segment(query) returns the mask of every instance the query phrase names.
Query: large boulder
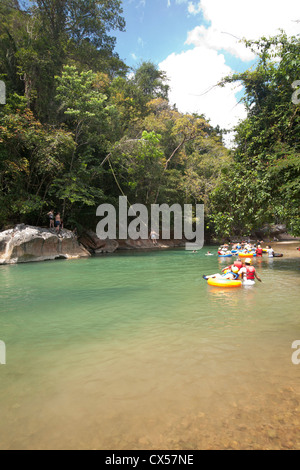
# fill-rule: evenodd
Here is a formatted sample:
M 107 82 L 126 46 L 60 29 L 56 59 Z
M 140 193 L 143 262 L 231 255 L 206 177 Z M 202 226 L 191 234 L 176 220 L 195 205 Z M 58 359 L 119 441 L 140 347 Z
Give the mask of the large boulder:
M 287 229 L 286 225 L 282 224 L 275 224 L 270 226 L 270 234 L 274 236 L 287 233 Z
M 273 241 L 296 241 L 297 239 L 288 233 L 286 225 L 282 224 L 265 224 L 261 229 L 256 232 L 257 237 L 260 238 L 265 238 L 269 239 Z
M 95 233 L 91 230 L 85 230 L 81 236 L 80 235 L 79 241 L 86 249 L 93 253 L 94 252 L 99 249 L 100 249 L 105 245 L 105 241 L 100 240 Z
M 95 254 L 112 253 L 113 253 L 118 250 L 119 246 L 119 243 L 115 240 L 107 240 L 103 243 L 105 244 L 100 248 L 96 250 L 95 249 Z
M 126 239 L 128 240 L 102 240 L 98 238 L 97 234 L 90 230 L 86 230 L 80 237 L 79 240 L 82 245 L 93 254 L 112 253 L 116 251 L 130 250 L 161 249 L 181 247 L 185 247 L 185 240 L 157 240 L 157 244 L 154 245 L 152 240 L 149 239 L 145 240 L 140 239 L 138 240 Z
M 112 253 L 116 251 L 119 247 L 119 243 L 115 240 L 103 240 L 99 239 L 96 233 L 91 230 L 86 230 L 81 236 L 79 240 L 82 245 L 91 253 L 99 254 L 106 253 Z
M 61 230 L 59 236 L 54 229 L 46 229 L 37 227 L 27 226 L 22 224 L 17 226 L 13 229 L 2 232 L 0 232 L 0 264 L 11 264 L 61 259 L 74 259 L 91 256 L 90 254 L 83 246 L 79 244 L 75 235 L 71 231 L 65 230 Z
M 128 239 L 126 240 L 119 240 L 119 250 L 123 250 L 156 249 L 162 249 L 173 248 L 184 247 L 186 243 L 184 240 L 158 240 L 155 245 L 152 240 L 148 239 L 149 240 L 140 240 L 142 239 L 136 240 Z

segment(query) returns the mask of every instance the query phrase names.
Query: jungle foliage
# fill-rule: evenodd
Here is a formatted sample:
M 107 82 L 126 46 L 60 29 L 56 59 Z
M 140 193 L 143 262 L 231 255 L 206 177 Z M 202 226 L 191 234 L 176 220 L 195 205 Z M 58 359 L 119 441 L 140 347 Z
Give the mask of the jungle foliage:
M 287 223 L 292 233 L 300 234 L 299 198 L 300 194 L 299 122 L 299 105 L 292 102 L 292 83 L 300 79 L 299 38 L 289 38 L 283 33 L 277 37 L 246 43 L 260 57 L 256 66 L 244 73 L 226 77 L 220 85 L 237 81 L 244 85 L 248 118 L 238 125 L 234 150 L 230 151 L 223 145 L 221 129 L 212 127 L 202 114 L 183 114 L 170 104 L 168 97 L 169 88 L 167 76 L 152 62 L 141 63 L 136 70 L 130 70 L 115 52 L 114 30 L 125 31 L 121 0 L 39 0 L 22 3 L 17 0 L 2 0 L 0 7 L 0 78 L 7 86 L 7 105 L 0 105 L 0 228 L 16 223 L 47 224 L 46 214 L 51 208 L 62 213 L 65 225 L 70 228 L 95 227 L 96 206 L 106 202 L 117 203 L 119 195 L 126 195 L 131 204 L 138 202 L 149 206 L 155 203 L 204 203 L 208 230 L 221 236 L 249 233 L 267 222 Z

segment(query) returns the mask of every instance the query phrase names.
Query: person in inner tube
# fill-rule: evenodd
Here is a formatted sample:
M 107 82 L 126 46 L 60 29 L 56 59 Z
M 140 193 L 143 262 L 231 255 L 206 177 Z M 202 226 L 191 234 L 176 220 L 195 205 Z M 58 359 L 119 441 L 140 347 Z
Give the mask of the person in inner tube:
M 238 280 L 239 276 L 239 270 L 237 267 L 233 266 L 231 270 L 223 274 L 223 275 L 218 273 L 213 275 L 207 276 L 205 276 L 205 279 L 215 278 L 216 279 L 234 280 Z

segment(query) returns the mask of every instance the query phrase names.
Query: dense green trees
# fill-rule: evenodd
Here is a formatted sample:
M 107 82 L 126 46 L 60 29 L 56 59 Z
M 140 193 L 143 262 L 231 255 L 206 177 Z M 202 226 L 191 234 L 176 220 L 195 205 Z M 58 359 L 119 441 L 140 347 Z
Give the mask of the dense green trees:
M 245 87 L 244 102 L 248 111 L 248 117 L 237 127 L 234 163 L 223 174 L 221 185 L 214 191 L 211 201 L 215 208 L 212 219 L 219 234 L 250 233 L 261 228 L 265 222 L 276 223 L 286 223 L 292 234 L 300 235 L 300 105 L 292 99 L 294 82 L 300 78 L 300 37 L 289 38 L 283 33 L 273 38 L 263 38 L 259 41 L 246 43 L 260 56 L 255 69 L 226 78 L 224 82 L 240 81 Z
M 114 29 L 125 29 L 120 0 L 35 0 L 26 8 L 14 0 L 7 0 L 1 4 L 0 48 L 1 54 L 0 77 L 6 81 L 8 91 L 7 105 L 0 108 L 0 226 L 14 222 L 45 223 L 45 215 L 51 207 L 61 211 L 66 225 L 88 226 L 95 227 L 96 206 L 106 201 L 117 202 L 119 194 L 126 194 L 130 202 L 150 204 L 156 202 L 182 203 L 187 202 L 208 201 L 211 190 L 215 187 L 223 162 L 228 162 L 228 152 L 223 146 L 219 135 L 202 116 L 183 115 L 169 105 L 167 76 L 151 62 L 142 63 L 132 74 L 126 75 L 127 67 L 114 52 L 114 38 L 108 34 Z
M 0 73 L 7 75 L 11 89 L 26 95 L 28 105 L 39 119 L 43 122 L 55 121 L 56 109 L 54 101 L 55 91 L 55 76 L 61 73 L 64 64 L 73 63 L 80 69 L 90 69 L 111 74 L 126 72 L 127 68 L 113 51 L 116 40 L 107 33 L 115 29 L 124 30 L 125 24 L 122 14 L 121 2 L 116 0 L 39 0 L 28 2 L 28 8 L 21 8 L 18 0 L 5 0 L 0 8 L 0 48 L 1 60 Z
M 0 223 L 19 221 L 40 222 L 45 209 L 52 205 L 64 211 L 77 204 L 82 206 L 94 203 L 94 198 L 103 195 L 99 178 L 102 171 L 98 164 L 106 151 L 106 140 L 113 138 L 114 117 L 102 88 L 106 82 L 106 87 L 117 72 L 121 77 L 128 68 L 113 51 L 115 39 L 107 33 L 114 29 L 124 30 L 125 21 L 122 17 L 121 1 L 115 0 L 37 0 L 22 6 L 15 0 L 5 0 L 0 6 L 0 76 L 7 84 L 7 106 L 0 108 L 0 140 L 1 178 Z
M 21 221 L 34 224 L 46 224 L 45 215 L 51 207 L 62 212 L 66 226 L 88 226 L 95 229 L 96 206 L 104 202 L 117 202 L 119 195 L 125 194 L 131 203 L 139 202 L 149 206 L 154 203 L 204 203 L 210 231 L 223 236 L 254 231 L 266 222 L 286 222 L 293 233 L 300 234 L 299 201 L 300 192 L 299 159 L 299 104 L 292 98 L 294 81 L 300 80 L 299 39 L 280 36 L 246 44 L 259 54 L 259 62 L 253 70 L 225 78 L 223 83 L 237 81 L 244 83 L 248 118 L 237 126 L 236 149 L 230 152 L 223 146 L 221 129 L 213 129 L 203 115 L 183 114 L 169 104 L 168 97 L 169 86 L 166 75 L 152 62 L 145 62 L 129 74 L 127 67 L 114 52 L 115 39 L 109 33 L 115 29 L 123 30 L 125 26 L 120 0 L 36 0 L 22 5 L 16 0 L 2 0 L 0 7 L 0 79 L 5 81 L 7 88 L 7 105 L 0 105 L 0 226 Z

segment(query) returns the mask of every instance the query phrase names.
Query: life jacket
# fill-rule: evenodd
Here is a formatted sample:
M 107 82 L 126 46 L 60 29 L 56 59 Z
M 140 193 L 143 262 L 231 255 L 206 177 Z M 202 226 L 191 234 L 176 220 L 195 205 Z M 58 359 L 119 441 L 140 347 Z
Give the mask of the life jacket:
M 234 266 L 240 268 L 238 269 L 242 269 L 243 265 L 244 264 L 240 261 L 235 261 L 233 265 Z
M 247 274 L 247 280 L 255 280 L 255 273 L 256 271 L 254 267 L 252 266 L 246 266 Z
M 258 256 L 262 256 L 263 254 L 263 249 L 261 248 L 257 248 L 256 253 Z

